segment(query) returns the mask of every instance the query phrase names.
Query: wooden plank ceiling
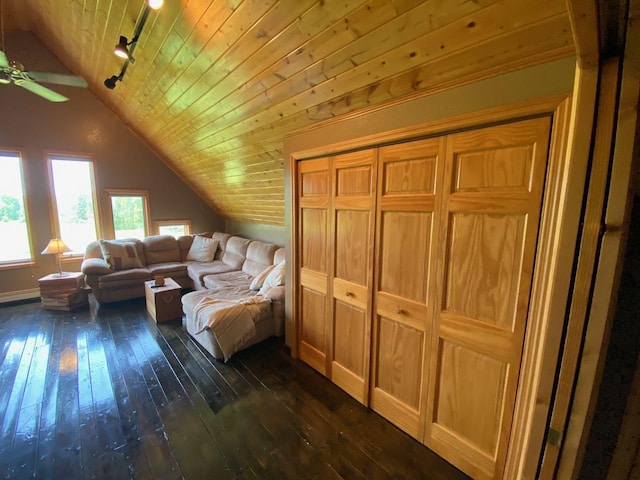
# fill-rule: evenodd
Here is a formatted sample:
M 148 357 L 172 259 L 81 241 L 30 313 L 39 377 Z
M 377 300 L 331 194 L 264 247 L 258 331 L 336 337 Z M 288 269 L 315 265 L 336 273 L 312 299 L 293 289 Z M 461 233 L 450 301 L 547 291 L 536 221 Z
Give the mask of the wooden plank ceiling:
M 152 12 L 139 40 L 125 78 L 111 91 L 104 86 L 105 79 L 119 72 L 123 62 L 111 53 L 121 34 L 130 38 L 144 0 L 4 0 L 7 21 L 22 29 L 31 31 L 74 73 L 84 77 L 96 95 L 155 149 L 159 156 L 215 209 L 228 218 L 274 225 L 284 225 L 283 136 L 302 127 L 419 92 L 428 92 L 574 54 L 565 1 L 549 0 L 166 0 L 161 10 Z

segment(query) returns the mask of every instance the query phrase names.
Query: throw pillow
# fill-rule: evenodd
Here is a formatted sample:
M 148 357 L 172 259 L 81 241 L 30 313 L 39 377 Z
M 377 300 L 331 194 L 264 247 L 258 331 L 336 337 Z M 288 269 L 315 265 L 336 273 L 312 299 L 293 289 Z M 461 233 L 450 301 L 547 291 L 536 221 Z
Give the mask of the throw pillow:
M 186 260 L 201 262 L 211 262 L 213 259 L 217 249 L 218 241 L 213 239 L 197 235 L 196 235 L 186 257 Z
M 268 267 L 255 277 L 253 279 L 250 285 L 249 290 L 259 290 L 262 286 L 267 276 L 276 268 L 276 264 Z
M 113 270 L 122 270 L 134 268 L 141 268 L 142 266 L 141 262 L 137 254 L 135 242 L 99 240 L 99 242 L 103 258 L 110 265 Z
M 263 284 L 259 291 L 259 295 L 264 295 L 272 288 L 280 285 L 284 285 L 285 277 L 285 262 L 284 260 L 276 266 L 269 274 L 265 279 Z

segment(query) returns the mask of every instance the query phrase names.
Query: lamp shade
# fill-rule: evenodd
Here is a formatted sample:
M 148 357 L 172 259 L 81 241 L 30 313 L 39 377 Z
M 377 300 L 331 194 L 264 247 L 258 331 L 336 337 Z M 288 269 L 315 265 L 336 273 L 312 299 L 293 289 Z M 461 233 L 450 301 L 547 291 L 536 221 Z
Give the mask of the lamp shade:
M 128 59 L 129 57 L 128 45 L 129 45 L 127 38 L 123 36 L 120 36 L 119 43 L 115 46 L 114 51 L 115 55 L 119 57 L 124 59 Z
M 51 239 L 45 248 L 41 253 L 44 254 L 58 254 L 68 252 L 72 250 L 60 239 L 56 238 Z

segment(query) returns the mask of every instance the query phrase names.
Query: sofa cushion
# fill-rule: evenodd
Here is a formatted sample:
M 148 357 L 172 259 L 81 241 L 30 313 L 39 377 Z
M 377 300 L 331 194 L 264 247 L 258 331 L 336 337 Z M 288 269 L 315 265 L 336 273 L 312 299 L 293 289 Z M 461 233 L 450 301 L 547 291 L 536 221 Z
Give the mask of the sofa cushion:
M 177 262 L 167 262 L 169 263 L 164 263 L 148 265 L 147 268 L 153 275 L 157 275 L 170 276 L 173 274 L 186 275 L 187 271 L 187 267 L 185 264 Z
M 180 261 L 185 261 L 194 237 L 193 235 L 184 235 L 178 237 L 177 241 L 180 254 Z
M 143 267 L 146 265 L 145 247 L 141 240 L 134 238 L 125 238 L 123 239 L 119 239 L 116 241 L 134 243 L 135 245 L 137 255 Z
M 226 249 L 227 242 L 231 236 L 230 234 L 221 232 L 214 232 L 211 238 L 218 241 L 218 249 L 215 256 L 214 260 L 221 260 L 223 254 Z
M 233 288 L 237 287 L 241 287 L 248 290 L 253 277 L 241 271 L 231 271 L 233 272 L 222 273 L 211 275 L 207 275 L 203 277 L 202 282 L 207 289 Z
M 247 248 L 246 259 L 242 266 L 242 271 L 253 277 L 258 275 L 265 270 L 264 269 L 273 264 L 273 260 L 274 254 L 278 247 L 277 245 L 258 241 L 252 241 Z
M 85 250 L 84 259 L 88 259 L 95 258 L 103 259 L 102 253 L 99 240 L 91 241 L 87 246 Z
M 189 276 L 194 283 L 194 288 L 196 289 L 203 288 L 203 284 L 202 279 L 207 275 L 217 273 L 224 273 L 234 271 L 233 267 L 227 265 L 220 261 L 214 261 L 209 263 L 193 262 L 186 262 L 187 270 Z
M 187 254 L 186 261 L 210 262 L 213 261 L 218 245 L 218 241 L 213 239 L 200 236 L 195 236 L 191 246 Z
M 146 265 L 158 263 L 175 262 L 180 262 L 180 254 L 177 239 L 170 235 L 154 235 L 143 238 L 143 242 L 145 249 L 146 261 Z
M 109 264 L 105 260 L 101 258 L 87 258 L 82 262 L 81 269 L 82 273 L 86 275 L 102 275 L 109 274 L 113 271 Z
M 277 250 L 274 255 L 273 264 L 276 265 L 284 261 L 285 261 L 286 255 L 286 248 L 282 247 Z
M 241 270 L 246 257 L 247 249 L 252 240 L 245 239 L 240 237 L 232 236 L 227 241 L 225 250 L 222 254 L 221 261 L 230 266 L 235 270 Z
M 231 288 L 213 290 L 206 290 L 186 293 L 181 299 L 184 313 L 188 314 L 192 313 L 195 307 L 203 298 L 212 297 L 225 300 L 239 301 L 254 297 L 256 293 L 239 287 Z
M 285 277 L 285 262 L 283 261 L 274 268 L 269 274 L 263 283 L 259 291 L 259 294 L 263 295 L 267 293 L 270 289 L 277 286 L 284 285 Z
M 185 261 L 189 250 L 193 242 L 193 240 L 196 235 L 202 237 L 211 238 L 213 234 L 210 232 L 204 232 L 193 235 L 189 234 L 180 236 L 177 238 L 178 246 L 180 254 L 180 261 Z
M 139 268 L 143 266 L 137 254 L 135 243 L 126 241 L 115 241 L 101 240 L 99 241 L 103 259 L 109 264 L 112 269 L 117 271 L 135 268 Z
M 286 291 L 284 286 L 276 286 L 267 291 L 264 295 L 264 297 L 275 302 L 284 303 L 285 299 L 285 295 Z
M 259 290 L 262 286 L 264 282 L 267 277 L 277 265 L 272 265 L 263 270 L 263 271 L 253 278 L 249 287 L 249 289 L 255 291 Z
M 153 278 L 153 276 L 147 268 L 138 268 L 134 269 L 116 271 L 107 275 L 100 276 L 98 279 L 99 286 L 108 286 L 111 288 L 119 284 L 126 285 L 130 283 L 133 284 L 138 284 L 145 280 L 149 280 Z

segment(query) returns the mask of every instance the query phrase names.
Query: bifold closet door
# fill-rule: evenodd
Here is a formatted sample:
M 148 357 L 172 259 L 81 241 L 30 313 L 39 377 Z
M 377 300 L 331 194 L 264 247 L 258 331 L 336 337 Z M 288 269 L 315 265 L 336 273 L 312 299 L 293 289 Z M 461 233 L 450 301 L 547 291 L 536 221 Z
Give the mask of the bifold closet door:
M 298 162 L 298 234 L 299 242 L 297 253 L 299 286 L 298 295 L 299 300 L 298 311 L 298 336 L 299 358 L 324 375 L 328 375 L 328 354 L 331 338 L 331 327 L 329 319 L 330 302 L 328 298 L 329 242 L 329 210 L 331 190 L 331 183 L 329 173 L 329 158 L 318 159 Z
M 441 191 L 443 154 L 445 138 L 441 137 L 380 148 L 376 211 L 376 287 L 374 291 L 374 350 L 372 355 L 371 398 L 370 404 L 373 409 L 420 441 L 424 432 L 428 371 L 428 354 L 433 306 L 433 283 L 435 243 L 433 238 L 438 228 L 435 214 L 437 193 Z
M 501 478 L 511 427 L 527 317 L 550 133 L 550 118 L 545 117 L 459 133 L 447 136 L 444 185 L 437 267 L 437 292 L 431 359 L 431 371 L 425 441 L 430 448 L 475 478 Z
M 376 150 L 366 150 L 336 156 L 332 160 L 332 173 L 333 193 L 331 203 L 332 230 L 331 235 L 333 245 L 330 272 L 332 280 L 330 287 L 333 302 L 331 310 L 333 339 L 331 353 L 330 379 L 363 404 L 368 404 L 368 397 L 370 362 L 371 321 L 373 244 L 375 215 Z

